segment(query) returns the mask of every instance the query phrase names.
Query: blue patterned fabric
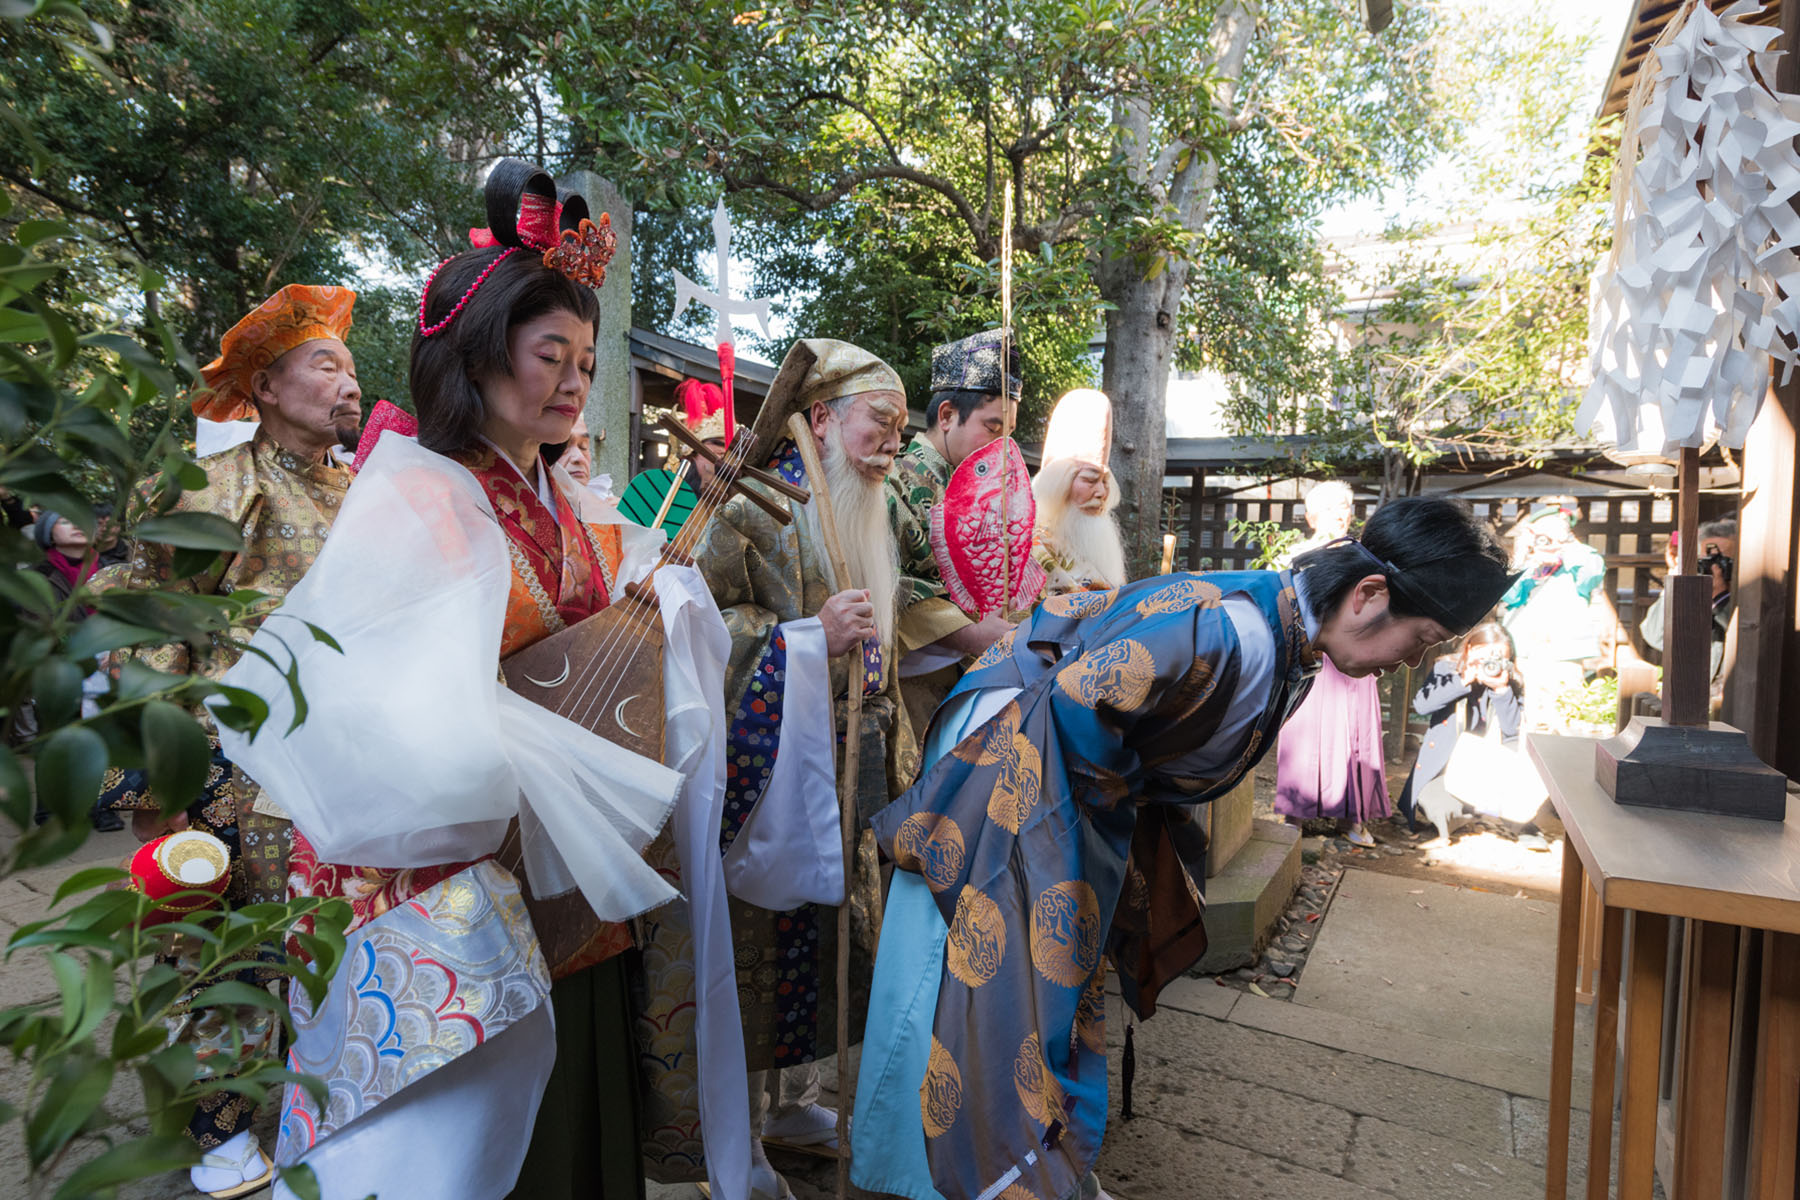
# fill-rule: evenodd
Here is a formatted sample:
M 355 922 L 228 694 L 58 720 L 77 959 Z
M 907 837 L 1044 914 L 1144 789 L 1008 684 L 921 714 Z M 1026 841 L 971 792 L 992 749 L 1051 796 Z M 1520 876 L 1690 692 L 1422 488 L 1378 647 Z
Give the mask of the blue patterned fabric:
M 752 672 L 749 683 L 734 712 L 727 736 L 726 783 L 720 844 L 722 853 L 728 851 L 766 788 L 777 755 L 786 676 L 786 642 L 778 626 L 763 655 Z
M 787 644 L 778 626 L 737 707 L 728 730 L 726 787 L 720 851 L 727 852 L 765 791 L 777 757 L 787 664 Z M 776 1014 L 777 1028 L 772 1052 L 778 1066 L 810 1059 L 805 1048 L 814 1045 L 818 1009 L 820 916 L 817 905 L 805 905 L 775 915 Z
M 772 464 L 774 470 L 785 482 L 797 486 L 805 486 L 805 476 L 804 461 L 801 456 L 797 445 L 791 438 L 780 443 Z
M 1129 956 L 1145 985 L 1137 999 L 1140 1012 L 1153 1003 L 1156 984 L 1192 962 L 1165 962 L 1157 920 L 1179 929 L 1190 913 L 1155 912 L 1159 883 L 1138 873 L 1176 876 L 1197 926 L 1198 899 L 1176 824 L 1153 818 L 1226 792 L 1261 758 L 1317 668 L 1294 591 L 1283 573 L 1160 576 L 1110 592 L 1074 593 L 1047 601 L 1016 631 L 980 657 L 952 695 L 1003 687 L 1020 694 L 930 767 L 920 781 L 872 822 L 878 842 L 899 867 L 922 876 L 948 928 L 920 1106 L 932 1184 L 948 1200 L 982 1196 L 1064 1197 L 1073 1193 L 1092 1167 L 1105 1130 L 1106 1088 L 1102 952 Z M 1270 624 L 1276 685 L 1235 763 L 1214 778 L 1184 777 L 1180 762 L 1220 726 L 1236 690 L 1239 665 L 1237 634 L 1220 601 L 1231 592 L 1249 596 Z M 1132 892 L 1133 946 L 1117 936 L 1129 849 L 1132 857 Z M 1146 843 L 1145 828 L 1165 839 Z

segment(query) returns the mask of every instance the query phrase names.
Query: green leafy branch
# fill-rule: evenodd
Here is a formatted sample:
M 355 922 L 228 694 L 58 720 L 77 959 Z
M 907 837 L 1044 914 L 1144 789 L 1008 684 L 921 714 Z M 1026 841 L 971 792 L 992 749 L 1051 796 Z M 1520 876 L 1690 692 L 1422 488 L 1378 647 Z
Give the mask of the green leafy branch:
M 20 1122 L 34 1197 L 111 1197 L 122 1183 L 198 1162 L 200 1150 L 182 1131 L 198 1101 L 225 1089 L 260 1098 L 276 1086 L 294 1082 L 319 1096 L 321 1084 L 265 1059 L 234 1063 L 229 1079 L 214 1074 L 170 1034 L 169 1022 L 203 1013 L 227 1026 L 234 1051 L 243 1049 L 250 1021 L 289 1020 L 277 996 L 236 976 L 249 969 L 287 978 L 318 1004 L 343 953 L 349 906 L 331 899 L 216 908 L 157 926 L 144 921 L 152 906 L 115 867 L 73 873 L 50 903 L 83 900 L 21 929 L 6 946 L 8 969 L 36 958 L 54 983 L 54 996 L 0 1011 L 0 1042 L 27 1076 L 22 1104 L 0 1106 L 0 1123 Z M 275 603 L 254 590 L 211 596 L 189 582 L 137 591 L 89 580 L 60 594 L 38 570 L 45 553 L 10 523 L 0 532 L 0 817 L 18 830 L 0 877 L 62 861 L 90 835 L 89 815 L 110 768 L 142 769 L 164 816 L 180 811 L 202 792 L 213 761 L 202 705 L 222 725 L 254 735 L 270 712 L 261 696 L 207 677 L 219 653 L 258 654 L 281 671 L 301 720 L 306 708 L 291 647 L 277 635 L 273 654 L 247 640 Z M 145 313 L 150 344 L 102 318 L 111 306 L 85 294 L 72 262 L 44 257 L 46 249 L 85 245 L 86 233 L 68 224 L 27 219 L 0 246 L 0 485 L 21 503 L 57 512 L 95 537 L 103 525 L 90 496 L 112 503 L 108 524 L 140 548 L 167 554 L 174 580 L 219 579 L 222 554 L 242 552 L 244 534 L 228 519 L 178 509 L 182 496 L 209 483 L 174 432 L 192 362 L 155 314 Z M 84 713 L 84 681 L 108 660 L 115 664 L 102 692 Z M 99 1155 L 66 1170 L 83 1138 L 105 1143 Z M 304 1170 L 283 1174 L 301 1196 L 318 1194 Z M 188 951 L 179 961 L 151 957 L 173 937 Z M 335 648 L 329 633 L 307 624 L 308 635 Z M 181 671 L 153 666 L 173 652 Z
M 52 1195 L 58 1200 L 96 1195 L 148 1174 L 194 1165 L 202 1151 L 183 1131 L 197 1101 L 225 1090 L 261 1101 L 272 1087 L 296 1083 L 324 1104 L 324 1084 L 264 1057 L 238 1061 L 249 1022 L 263 1012 L 292 1028 L 286 1007 L 272 992 L 234 977 L 248 968 L 286 976 L 318 1006 L 344 953 L 350 907 L 339 899 L 300 899 L 207 913 L 161 924 L 147 924 L 155 903 L 126 885 L 131 876 L 119 868 L 98 867 L 76 872 L 57 889 L 53 906 L 81 893 L 94 893 L 61 914 L 24 926 L 7 941 L 6 963 L 34 950 L 42 955 L 57 986 L 54 997 L 0 1012 L 0 1039 L 29 1071 L 25 1103 L 17 1112 L 0 1104 L 0 1123 L 24 1116 L 26 1153 L 37 1185 L 58 1168 L 80 1135 L 100 1136 L 108 1148 L 70 1173 Z M 214 1009 L 230 1029 L 234 1073 L 219 1078 L 197 1061 L 192 1045 L 169 1041 L 169 1021 Z M 117 1077 L 134 1073 L 143 1096 L 139 1108 L 121 1112 L 104 1106 Z M 195 966 L 185 971 L 151 957 L 167 937 L 181 937 Z M 257 951 L 290 936 L 306 957 Z M 169 901 L 212 900 L 207 892 L 179 892 Z M 119 1138 L 117 1131 L 147 1127 L 148 1135 Z

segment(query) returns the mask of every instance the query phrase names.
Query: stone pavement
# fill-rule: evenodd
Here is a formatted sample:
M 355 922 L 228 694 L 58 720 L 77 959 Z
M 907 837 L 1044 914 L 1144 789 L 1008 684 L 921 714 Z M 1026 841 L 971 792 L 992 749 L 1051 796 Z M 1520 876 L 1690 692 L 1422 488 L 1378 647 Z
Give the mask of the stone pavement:
M 1209 1200 L 1350 1200 L 1483 1197 L 1523 1200 L 1543 1196 L 1555 904 L 1412 879 L 1390 878 L 1351 867 L 1342 883 L 1290 1004 L 1191 978 L 1171 987 L 1157 1016 L 1138 1030 L 1134 1121 L 1111 1123 L 1098 1171 L 1115 1200 L 1204 1195 Z M 1584 1187 L 1586 1104 L 1592 1033 L 1590 1010 L 1578 1007 L 1571 1195 Z
M 1359 870 L 1352 865 L 1339 887 L 1291 1001 L 1253 995 L 1202 976 L 1182 979 L 1164 992 L 1158 1013 L 1135 1031 L 1134 1120 L 1120 1121 L 1118 1063 L 1125 1017 L 1116 998 L 1108 1005 L 1108 1035 L 1113 1047 L 1112 1119 L 1096 1173 L 1114 1200 L 1203 1197 L 1207 1200 L 1456 1200 L 1532 1200 L 1543 1195 L 1548 1082 L 1549 1021 L 1555 929 L 1555 904 Z M 832 1194 L 830 1164 L 775 1154 L 800 1200 L 822 1200 Z M 1592 1019 L 1579 1009 L 1575 1095 L 1585 1110 Z M 652 1188 L 653 1200 L 689 1200 L 693 1187 Z M 1585 1161 L 1585 1139 L 1578 1129 L 1572 1159 Z M 1577 1194 L 1583 1177 L 1578 1165 L 1570 1175 Z
M 1299 1200 L 1386 1196 L 1412 1198 L 1541 1196 L 1548 1067 L 1543 1061 L 1461 1045 L 1432 1044 L 1412 1033 L 1346 1016 L 1319 1017 L 1299 1006 L 1216 987 L 1206 980 L 1193 983 L 1137 1032 L 1136 1120 L 1112 1123 L 1098 1169 L 1103 1184 L 1117 1200 L 1196 1195 L 1225 1200 L 1281 1196 Z
M 1137 1032 L 1136 1120 L 1112 1123 L 1098 1172 L 1115 1200 L 1201 1194 L 1215 1200 L 1280 1196 L 1297 1200 L 1389 1196 L 1412 1200 L 1458 1197 L 1542 1197 L 1555 904 L 1368 872 L 1351 866 L 1339 886 L 1289 1002 L 1255 996 L 1202 979 L 1186 979 L 1166 993 L 1164 1009 Z M 1576 1061 L 1590 1061 L 1591 1022 L 1582 1010 Z M 1577 1098 L 1586 1096 L 1586 1070 L 1576 1080 Z M 1585 1142 L 1578 1137 L 1574 1157 L 1585 1157 Z
M 1124 1035 L 1124 1014 L 1115 998 L 1109 1007 L 1109 1036 L 1114 1044 L 1113 1117 L 1097 1172 L 1114 1200 L 1201 1196 L 1213 1200 L 1342 1200 L 1482 1197 L 1522 1200 L 1542 1195 L 1555 904 L 1364 871 L 1351 866 L 1322 922 L 1291 1002 L 1248 994 L 1204 977 L 1182 979 L 1165 991 L 1159 1014 L 1136 1030 L 1135 1120 L 1118 1120 L 1117 1048 Z M 0 934 L 42 911 L 57 873 L 0 883 Z M 831 1163 L 776 1154 L 800 1200 L 831 1196 Z M 14 1004 L 45 991 L 50 980 L 39 964 L 22 960 L 0 968 L 0 1003 Z M 0 1141 L 0 1195 L 22 1194 L 22 1150 L 16 1133 Z M 124 1197 L 161 1200 L 194 1195 L 177 1176 L 123 1190 Z M 1580 1009 L 1576 1103 L 1585 1105 L 1589 1017 Z M 693 1186 L 651 1186 L 651 1200 L 689 1200 Z M 94 839 L 89 861 L 115 859 L 113 836 Z M 0 1096 L 21 1087 L 16 1073 L 0 1069 Z M 1573 1158 L 1582 1161 L 1586 1149 L 1578 1131 Z M 121 1087 L 111 1103 L 131 1100 Z

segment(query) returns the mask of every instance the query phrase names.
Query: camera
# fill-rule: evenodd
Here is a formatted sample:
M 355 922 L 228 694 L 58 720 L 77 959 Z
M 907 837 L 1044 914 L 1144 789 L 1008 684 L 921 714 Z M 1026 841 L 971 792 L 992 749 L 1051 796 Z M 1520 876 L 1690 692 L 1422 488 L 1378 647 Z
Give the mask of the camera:
M 1697 560 L 1697 571 L 1702 574 L 1709 574 L 1714 567 L 1718 567 L 1725 583 L 1729 584 L 1732 578 L 1733 562 L 1732 557 L 1715 548 L 1710 548 L 1708 553 Z

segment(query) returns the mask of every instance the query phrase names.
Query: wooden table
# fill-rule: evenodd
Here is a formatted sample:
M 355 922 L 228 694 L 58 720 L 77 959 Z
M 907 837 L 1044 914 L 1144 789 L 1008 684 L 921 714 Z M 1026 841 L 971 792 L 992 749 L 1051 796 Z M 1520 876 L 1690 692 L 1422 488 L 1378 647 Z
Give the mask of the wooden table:
M 1594 739 L 1530 734 L 1527 745 L 1567 831 L 1559 915 L 1545 1196 L 1550 1200 L 1566 1198 L 1577 974 L 1583 893 L 1590 879 L 1600 899 L 1600 970 L 1595 996 L 1594 1058 L 1586 1196 L 1606 1200 L 1609 1185 L 1616 1045 L 1621 994 L 1625 997 L 1626 1015 L 1618 1194 L 1621 1200 L 1650 1200 L 1652 1189 L 1669 920 L 1676 916 L 1692 922 L 1686 969 L 1687 1016 L 1676 1061 L 1675 1178 L 1670 1200 L 1714 1200 L 1722 1195 L 1733 991 L 1740 929 L 1761 930 L 1764 966 L 1752 1096 L 1748 1196 L 1788 1199 L 1795 1195 L 1795 1130 L 1800 1124 L 1800 801 L 1791 796 L 1785 823 L 1616 805 L 1594 781 Z M 1634 923 L 1628 962 L 1622 951 L 1627 912 Z

